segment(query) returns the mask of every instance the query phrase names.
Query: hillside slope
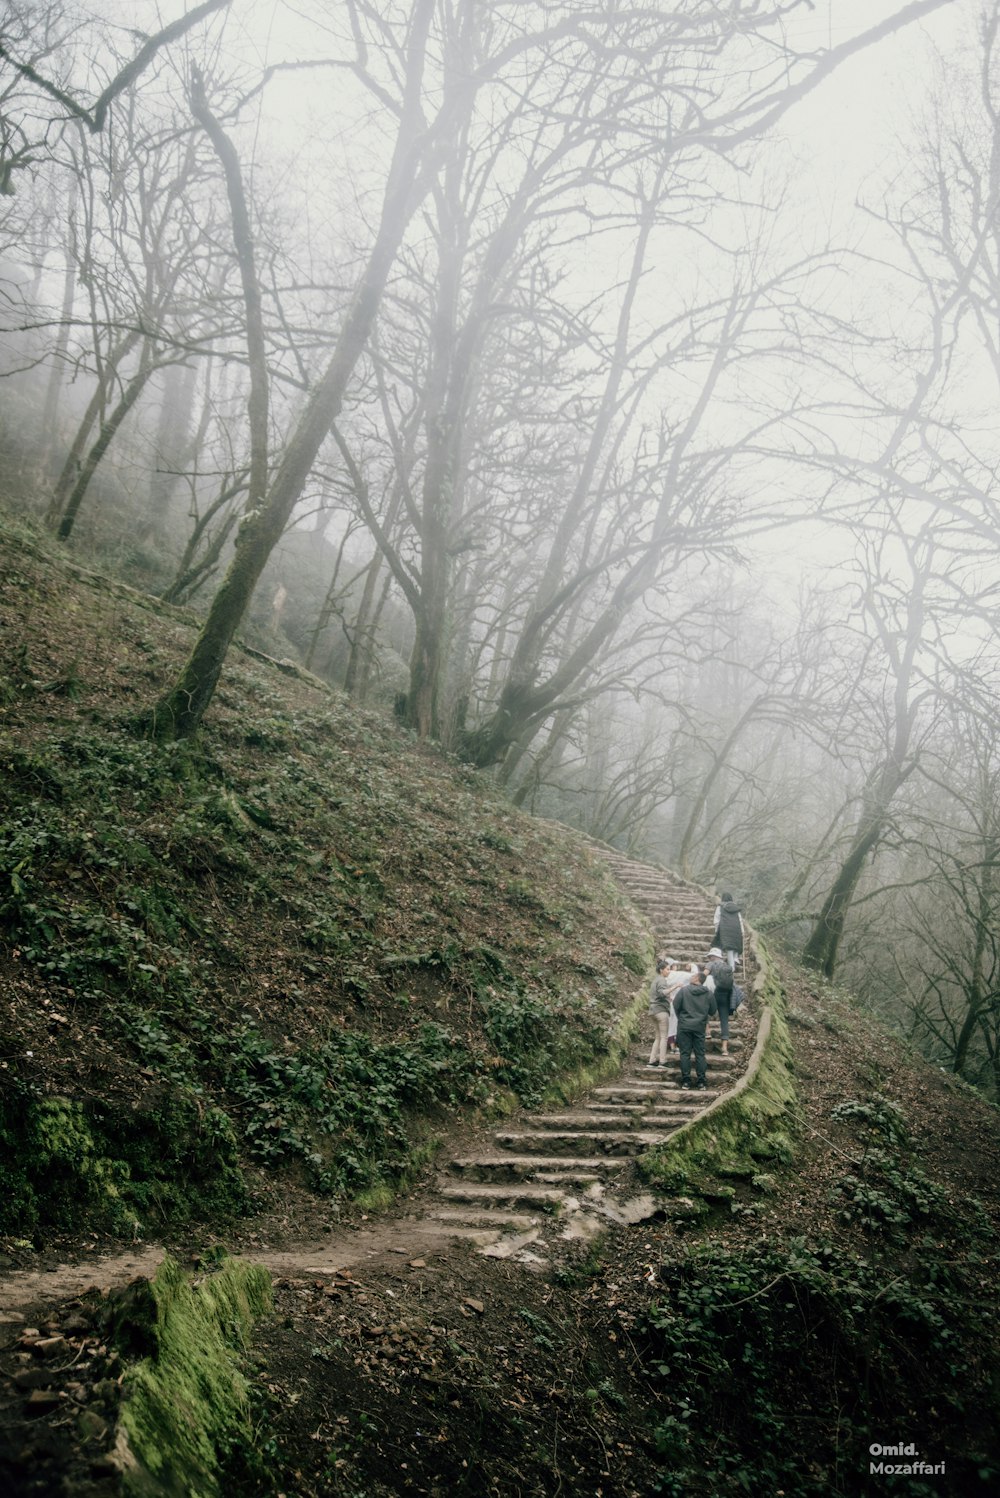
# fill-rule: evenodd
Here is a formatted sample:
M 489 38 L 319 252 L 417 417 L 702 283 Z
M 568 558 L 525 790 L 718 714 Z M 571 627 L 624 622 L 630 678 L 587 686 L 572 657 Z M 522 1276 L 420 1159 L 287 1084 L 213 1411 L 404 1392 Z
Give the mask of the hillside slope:
M 39 1245 L 70 1226 L 138 1238 L 281 1201 L 285 1212 L 387 1189 L 425 1156 L 435 1130 L 454 1107 L 527 1101 L 601 1054 L 648 963 L 648 936 L 600 865 L 576 841 L 509 809 L 483 780 L 324 688 L 236 651 L 198 745 L 156 746 L 130 732 L 130 714 L 150 702 L 189 645 L 193 622 L 122 587 L 46 557 L 30 539 L 4 534 L 0 567 L 2 829 L 0 833 L 0 976 L 7 998 L 0 1034 L 1 1233 Z
M 416 1249 L 392 1189 L 425 1175 L 436 1138 L 458 1139 L 491 1113 L 536 1104 L 600 1059 L 647 970 L 649 931 L 580 840 L 513 813 L 481 780 L 310 683 L 238 654 L 197 748 L 159 750 L 129 732 L 129 712 L 148 703 L 184 649 L 192 623 L 5 533 L 0 571 L 0 639 L 3 651 L 0 1105 L 0 1272 L 36 1267 L 52 1288 L 0 1316 L 0 1478 L 14 1494 L 105 1498 L 138 1491 L 387 1498 L 395 1493 L 626 1498 L 734 1493 L 801 1498 L 991 1494 L 998 1485 L 1000 1151 L 994 1110 L 872 1025 L 845 994 L 770 962 L 769 998 L 782 1022 L 773 1083 L 782 1110 L 772 1134 L 710 1114 L 695 1145 L 653 1152 L 645 1173 L 657 1210 L 588 1242 L 568 1240 L 548 1269 L 448 1242 Z M 95 1269 L 97 1248 L 129 1246 L 140 1268 L 154 1238 L 185 1265 L 111 1294 Z M 110 1457 L 119 1419 L 159 1473 L 151 1489 Z M 61 1295 L 57 1259 L 81 1259 L 98 1280 L 94 1291 Z M 272 1270 L 269 1278 L 223 1257 L 227 1247 Z

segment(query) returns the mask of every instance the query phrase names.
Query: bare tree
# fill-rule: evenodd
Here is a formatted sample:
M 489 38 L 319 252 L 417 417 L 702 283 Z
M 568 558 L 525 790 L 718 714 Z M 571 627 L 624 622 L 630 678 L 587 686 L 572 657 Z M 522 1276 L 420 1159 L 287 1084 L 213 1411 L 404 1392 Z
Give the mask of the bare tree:
M 90 105 L 81 102 L 81 96 L 61 74 L 58 81 L 42 64 L 54 61 L 69 70 L 74 59 L 65 59 L 67 41 L 73 39 L 77 28 L 67 7 L 56 0 L 42 6 L 10 3 L 0 36 L 0 58 L 17 80 L 48 103 L 58 105 L 57 118 L 76 120 L 92 134 L 103 132 L 113 102 L 132 88 L 161 52 L 213 14 L 227 8 L 231 0 L 208 0 L 144 40 L 133 56 L 123 63 Z M 50 121 L 42 117 L 38 123 L 38 138 L 32 140 L 25 128 L 12 122 L 15 98 L 18 113 L 26 112 L 24 100 L 3 82 L 0 102 L 4 106 L 0 116 L 0 193 L 13 193 L 13 171 L 29 166 L 38 154 L 46 154 Z
M 424 74 L 434 6 L 431 0 L 414 0 L 406 32 L 397 39 L 395 60 L 402 69 L 402 96 L 393 106 L 399 124 L 375 238 L 338 335 L 331 358 L 316 384 L 280 458 L 262 503 L 249 511 L 237 537 L 236 553 L 192 653 L 175 684 L 154 707 L 151 722 L 158 737 L 186 737 L 195 732 L 215 689 L 230 643 L 265 564 L 288 521 L 318 453 L 340 411 L 349 380 L 365 346 L 400 243 L 410 219 L 427 185 L 426 174 L 444 134 L 461 121 L 452 119 L 455 99 L 428 124 L 423 107 Z M 457 113 L 467 110 L 473 92 L 466 90 Z M 359 47 L 358 68 L 363 70 L 364 58 Z
M 265 505 L 250 513 L 237 538 L 236 554 L 194 652 L 173 689 L 159 701 L 153 715 L 158 735 L 192 734 L 213 692 L 228 645 L 267 558 L 292 513 L 306 477 L 342 405 L 347 387 L 367 342 L 390 272 L 413 212 L 468 125 L 477 93 L 504 73 L 554 67 L 565 48 L 574 48 L 589 68 L 611 41 L 622 69 L 646 70 L 651 85 L 678 37 L 690 51 L 692 20 L 687 16 L 599 8 L 591 12 L 541 12 L 537 29 L 510 14 L 462 3 L 441 13 L 439 42 L 446 60 L 445 84 L 430 122 L 425 117 L 421 91 L 434 8 L 417 0 L 402 33 L 371 5 L 356 3 L 349 8 L 357 49 L 352 70 L 400 120 L 376 238 L 324 375 L 320 377 L 274 471 Z M 916 0 L 883 25 L 814 61 L 811 56 L 763 63 L 748 94 L 737 102 L 723 100 L 713 117 L 694 110 L 684 125 L 686 145 L 709 142 L 726 151 L 758 134 L 850 53 L 935 8 L 940 0 Z M 438 587 L 433 574 L 448 516 L 425 511 L 425 533 L 434 543 L 422 561 L 426 596 L 433 606 L 429 636 L 439 629 L 448 586 Z M 371 75 L 363 29 L 367 24 L 392 62 L 403 91 L 396 97 Z M 695 27 L 697 48 L 706 56 L 735 31 L 730 20 L 713 17 Z M 421 687 L 423 645 L 414 658 L 418 690 L 413 696 L 422 731 L 431 731 L 433 696 Z M 646 119 L 635 123 L 636 139 L 663 143 L 662 122 L 652 106 Z M 753 5 L 741 19 L 743 35 L 773 24 Z M 489 37 L 486 55 L 467 71 L 470 37 Z M 637 573 L 608 613 L 603 630 L 640 581 Z M 600 626 L 584 653 L 600 649 Z M 790 83 L 787 66 L 800 62 L 799 77 Z M 487 763 L 497 755 L 491 742 L 483 747 Z M 401 569 L 396 579 L 405 592 L 408 580 Z M 444 444 L 437 463 L 449 464 Z
M 942 561 L 928 526 L 911 541 L 895 523 L 891 539 L 905 557 L 905 572 L 897 581 L 887 569 L 891 566 L 889 537 L 873 548 L 860 601 L 862 619 L 885 673 L 885 688 L 869 708 L 881 744 L 876 759 L 869 769 L 860 796 L 860 813 L 848 845 L 801 955 L 806 963 L 832 978 L 846 919 L 866 860 L 875 852 L 887 829 L 893 798 L 919 764 L 927 728 L 920 725 L 924 709 L 935 707 L 931 665 L 936 625 L 935 588 L 941 586 L 937 571 Z

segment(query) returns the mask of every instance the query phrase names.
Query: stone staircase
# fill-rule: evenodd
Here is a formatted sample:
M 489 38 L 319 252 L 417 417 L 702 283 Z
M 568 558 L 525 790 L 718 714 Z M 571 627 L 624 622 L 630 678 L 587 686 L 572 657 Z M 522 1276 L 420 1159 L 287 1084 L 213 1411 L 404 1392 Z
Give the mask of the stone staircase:
M 646 1065 L 650 1039 L 636 1044 L 618 1079 L 594 1089 L 569 1109 L 533 1115 L 516 1125 L 496 1130 L 488 1150 L 451 1160 L 441 1177 L 435 1199 L 423 1218 L 428 1234 L 445 1230 L 478 1243 L 485 1254 L 545 1264 L 539 1252 L 547 1236 L 588 1239 L 608 1221 L 641 1221 L 656 1209 L 651 1197 L 637 1189 L 633 1167 L 637 1157 L 709 1106 L 744 1068 L 746 1043 L 740 1031 L 753 1026 L 743 1007 L 732 1020 L 728 1055 L 721 1055 L 717 1027 L 708 1029 L 708 1091 L 681 1090 L 676 1053 L 663 1069 Z M 713 905 L 706 894 L 669 873 L 600 847 L 596 849 L 651 925 L 658 951 L 682 961 L 701 960 L 711 945 Z

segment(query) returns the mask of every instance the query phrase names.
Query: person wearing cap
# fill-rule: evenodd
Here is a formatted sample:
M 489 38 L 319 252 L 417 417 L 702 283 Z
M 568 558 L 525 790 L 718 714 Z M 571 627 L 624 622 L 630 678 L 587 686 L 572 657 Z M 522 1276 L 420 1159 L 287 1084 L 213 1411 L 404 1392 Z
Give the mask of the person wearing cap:
M 711 987 L 716 999 L 721 1039 L 721 1054 L 728 1055 L 729 1025 L 732 1003 L 734 980 L 733 969 L 725 959 L 721 948 L 713 947 L 706 956 L 707 970 L 706 985 Z

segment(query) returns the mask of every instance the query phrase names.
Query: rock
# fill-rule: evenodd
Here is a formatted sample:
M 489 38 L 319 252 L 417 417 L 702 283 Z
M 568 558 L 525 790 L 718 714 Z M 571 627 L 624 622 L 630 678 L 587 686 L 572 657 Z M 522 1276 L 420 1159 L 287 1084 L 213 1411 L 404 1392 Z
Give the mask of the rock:
M 86 1409 L 80 1412 L 77 1418 L 77 1426 L 81 1439 L 85 1441 L 92 1441 L 101 1440 L 106 1436 L 108 1428 L 106 1421 L 94 1412 Z
M 463 1304 L 479 1314 L 483 1314 L 485 1310 L 485 1306 L 483 1302 L 473 1297 L 466 1297 Z
M 28 1413 L 39 1413 L 53 1408 L 61 1402 L 62 1398 L 61 1392 L 57 1390 L 36 1388 L 29 1393 L 25 1406 Z
M 651 1194 L 645 1193 L 619 1204 L 623 1222 L 629 1225 L 634 1225 L 651 1219 L 663 1208 Z
M 56 1334 L 48 1337 L 37 1338 L 33 1345 L 33 1350 L 38 1354 L 44 1357 L 50 1357 L 69 1351 L 69 1344 L 64 1336 Z

